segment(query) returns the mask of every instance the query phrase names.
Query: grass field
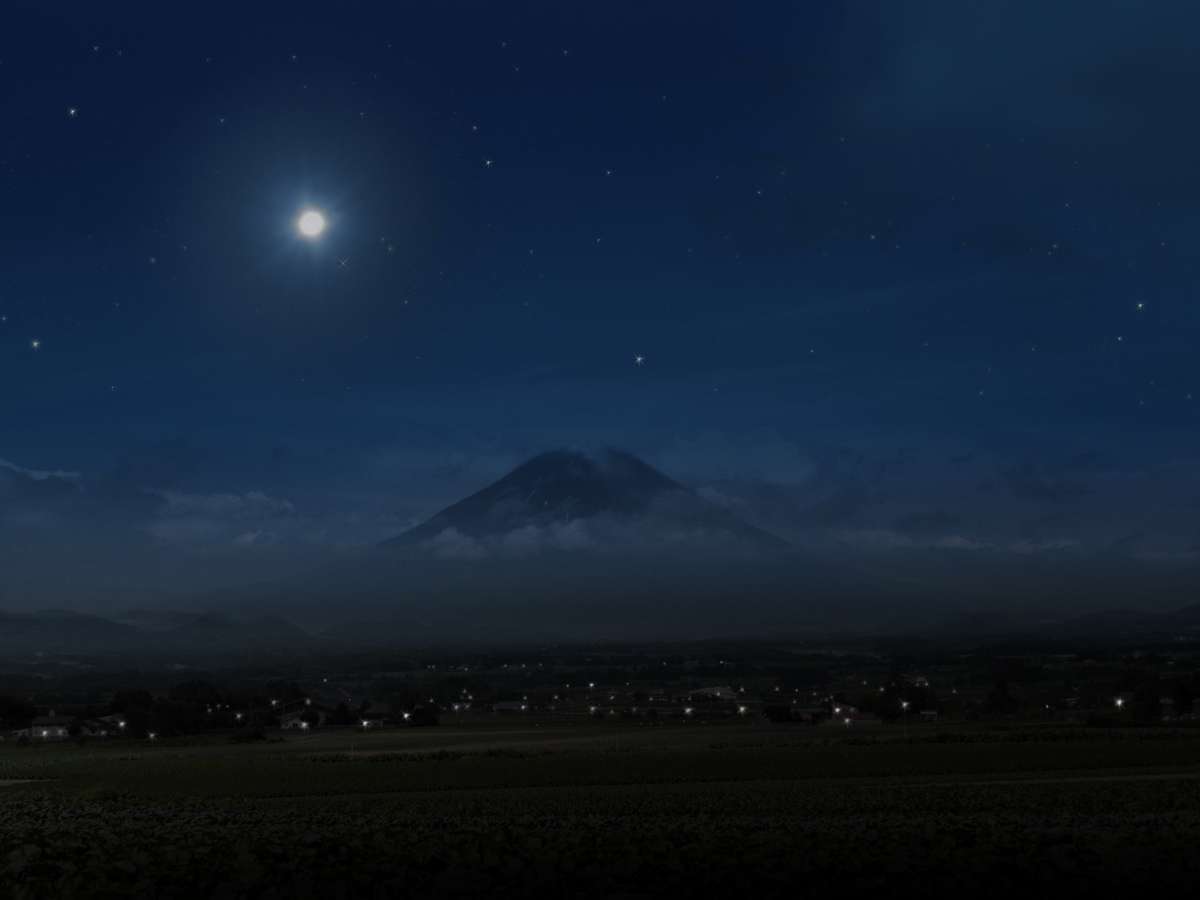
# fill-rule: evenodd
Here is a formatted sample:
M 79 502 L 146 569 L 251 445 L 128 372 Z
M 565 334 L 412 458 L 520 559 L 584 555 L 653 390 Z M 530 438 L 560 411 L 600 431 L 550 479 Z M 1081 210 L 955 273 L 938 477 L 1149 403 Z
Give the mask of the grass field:
M 841 896 L 911 886 L 939 894 L 966 890 L 989 897 L 1027 888 L 1165 888 L 1200 874 L 1200 733 L 1159 729 L 1100 730 L 1064 727 L 923 726 L 859 731 L 769 725 L 761 721 L 708 725 L 535 724 L 500 722 L 371 733 L 327 733 L 248 745 L 219 740 L 0 748 L 0 897 L 122 896 L 311 897 L 474 896 L 633 897 L 683 891 L 790 896 L 813 890 Z

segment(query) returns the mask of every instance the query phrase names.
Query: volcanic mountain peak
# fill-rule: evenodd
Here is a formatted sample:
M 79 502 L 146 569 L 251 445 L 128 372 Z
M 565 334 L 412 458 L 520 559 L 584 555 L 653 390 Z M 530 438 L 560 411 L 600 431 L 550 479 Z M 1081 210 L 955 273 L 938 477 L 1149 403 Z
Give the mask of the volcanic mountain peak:
M 593 453 L 561 448 L 535 456 L 486 488 L 442 510 L 426 522 L 388 542 L 386 546 L 409 545 L 425 541 L 451 530 L 469 538 L 486 539 L 533 527 L 539 528 L 604 517 L 616 522 L 654 519 L 661 524 L 666 520 L 676 532 L 680 527 L 721 533 L 761 543 L 784 544 L 778 538 L 749 525 L 703 499 L 632 454 L 612 448 Z

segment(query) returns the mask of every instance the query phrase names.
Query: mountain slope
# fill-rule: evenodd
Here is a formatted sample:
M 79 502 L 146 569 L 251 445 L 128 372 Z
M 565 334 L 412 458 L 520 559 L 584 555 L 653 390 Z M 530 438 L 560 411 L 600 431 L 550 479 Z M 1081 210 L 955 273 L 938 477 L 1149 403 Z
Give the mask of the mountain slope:
M 476 541 L 498 540 L 523 530 L 549 529 L 573 524 L 603 521 L 609 529 L 621 530 L 636 526 L 643 537 L 690 534 L 775 548 L 788 546 L 782 539 L 749 524 L 704 499 L 630 453 L 611 449 L 592 454 L 569 450 L 550 451 L 534 457 L 488 487 L 444 509 L 420 525 L 382 545 L 389 548 L 419 545 L 449 531 Z

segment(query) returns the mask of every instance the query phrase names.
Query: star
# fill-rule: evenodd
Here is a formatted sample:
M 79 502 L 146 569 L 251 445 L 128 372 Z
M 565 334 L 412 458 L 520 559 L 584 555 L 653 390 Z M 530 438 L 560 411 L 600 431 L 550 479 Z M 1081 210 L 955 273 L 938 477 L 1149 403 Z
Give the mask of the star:
M 644 365 L 646 359 L 644 355 L 639 354 L 634 356 L 634 361 L 635 365 L 640 367 Z
M 488 159 L 484 159 L 483 163 L 484 167 L 489 169 L 493 167 L 495 161 L 489 158 Z
M 41 341 L 35 338 L 30 341 L 30 346 L 32 350 L 36 351 L 40 349 L 41 345 Z
M 338 261 L 340 268 L 344 269 L 348 268 L 348 264 L 349 262 L 348 258 L 340 258 Z
M 69 107 L 67 111 L 68 118 L 76 118 L 78 114 L 78 109 L 75 107 Z

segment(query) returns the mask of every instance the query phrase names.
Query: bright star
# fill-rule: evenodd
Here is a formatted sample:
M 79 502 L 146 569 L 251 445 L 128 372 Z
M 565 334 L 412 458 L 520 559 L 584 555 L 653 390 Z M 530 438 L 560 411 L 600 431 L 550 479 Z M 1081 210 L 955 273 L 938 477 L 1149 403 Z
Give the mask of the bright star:
M 311 239 L 319 237 L 327 227 L 327 223 L 323 214 L 316 210 L 310 209 L 304 211 L 297 220 L 297 227 L 302 236 Z
M 634 361 L 636 366 L 643 366 L 645 362 L 645 358 L 644 355 L 639 354 L 634 356 Z
M 40 349 L 41 343 L 40 339 L 33 339 L 30 343 L 31 349 L 35 351 Z
M 70 107 L 67 111 L 68 117 L 73 118 L 77 117 L 78 113 L 78 109 L 75 107 Z

